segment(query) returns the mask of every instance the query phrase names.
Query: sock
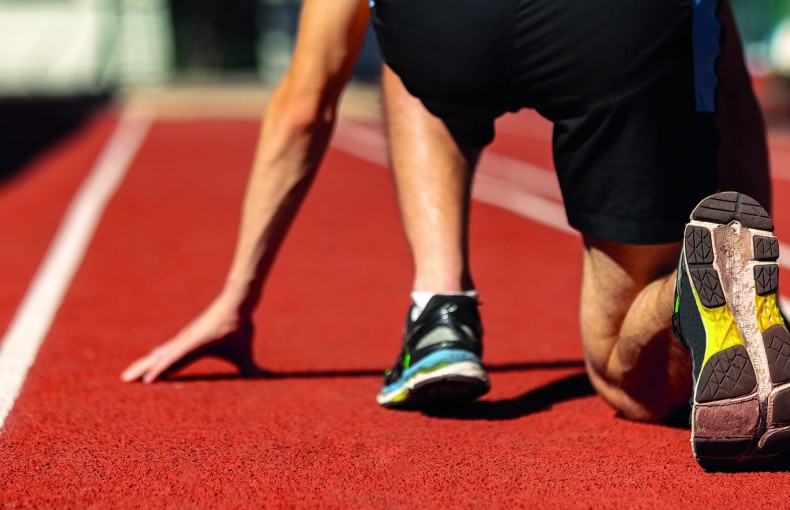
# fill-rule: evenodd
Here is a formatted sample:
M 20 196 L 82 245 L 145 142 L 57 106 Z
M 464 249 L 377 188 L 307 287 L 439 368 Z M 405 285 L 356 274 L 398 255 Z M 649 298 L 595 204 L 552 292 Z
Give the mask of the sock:
M 411 319 L 412 321 L 416 320 L 423 311 L 432 297 L 436 295 L 457 296 L 466 296 L 474 299 L 478 299 L 479 294 L 477 290 L 468 290 L 470 291 L 448 292 L 437 292 L 437 293 L 429 291 L 415 291 L 411 292 L 411 297 L 414 305 L 411 311 Z

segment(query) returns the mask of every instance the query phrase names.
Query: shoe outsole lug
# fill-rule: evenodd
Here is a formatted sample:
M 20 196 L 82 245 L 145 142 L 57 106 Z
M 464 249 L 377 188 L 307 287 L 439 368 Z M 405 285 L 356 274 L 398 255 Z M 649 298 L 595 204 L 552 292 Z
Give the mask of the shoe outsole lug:
M 769 398 L 768 418 L 772 426 L 780 426 L 790 424 L 790 388 L 774 391 Z
M 707 228 L 701 227 L 690 226 L 686 229 L 685 236 L 685 253 L 689 264 L 711 264 L 714 260 L 714 254 L 712 249 L 711 234 Z
M 779 268 L 777 264 L 762 264 L 754 267 L 754 275 L 756 290 L 757 294 L 763 296 L 775 292 L 778 288 Z
M 763 334 L 763 340 L 769 367 L 771 381 L 775 384 L 781 384 L 790 380 L 790 333 L 781 325 L 777 324 L 766 330 Z
M 695 400 L 699 403 L 703 403 L 746 396 L 754 393 L 757 387 L 757 379 L 747 351 L 744 346 L 738 345 L 717 353 L 710 358 L 700 373 Z
M 702 304 L 708 308 L 717 308 L 726 304 L 726 299 L 717 273 L 715 269 L 711 267 L 705 267 L 701 268 L 689 268 L 692 281 Z
M 753 245 L 755 260 L 762 261 L 774 261 L 778 260 L 779 254 L 779 244 L 777 238 L 754 235 L 753 240 Z
M 709 221 L 722 224 L 726 224 L 735 219 L 737 207 L 737 194 L 732 192 L 725 192 L 707 198 L 701 202 L 693 212 L 692 218 L 701 221 Z
M 702 201 L 692 213 L 692 219 L 700 221 L 707 221 L 722 224 L 738 221 L 744 227 L 772 232 L 775 228 L 770 216 L 758 202 L 745 195 L 735 192 L 723 192 L 709 197 Z

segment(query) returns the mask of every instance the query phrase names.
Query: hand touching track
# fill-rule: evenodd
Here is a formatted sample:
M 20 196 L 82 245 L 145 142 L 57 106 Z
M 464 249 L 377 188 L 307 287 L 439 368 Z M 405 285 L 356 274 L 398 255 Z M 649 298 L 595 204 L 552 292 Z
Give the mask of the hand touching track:
M 201 358 L 209 356 L 224 359 L 236 365 L 242 376 L 253 376 L 263 372 L 255 363 L 252 356 L 252 341 L 254 334 L 254 326 L 249 318 L 240 319 L 234 307 L 229 307 L 220 296 L 196 318 L 171 339 L 155 348 L 148 354 L 129 365 L 121 375 L 121 379 L 126 382 L 141 380 L 145 383 L 150 383 L 163 376 L 176 371 Z

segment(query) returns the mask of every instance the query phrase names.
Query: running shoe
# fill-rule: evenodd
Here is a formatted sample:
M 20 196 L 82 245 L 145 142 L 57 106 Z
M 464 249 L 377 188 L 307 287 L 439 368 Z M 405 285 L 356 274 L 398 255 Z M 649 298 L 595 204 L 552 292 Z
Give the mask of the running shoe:
M 693 359 L 694 392 L 692 397 L 691 442 L 695 458 L 706 469 L 727 469 L 745 461 L 761 460 L 783 454 L 790 439 L 790 335 L 778 305 L 779 243 L 773 234 L 774 226 L 769 214 L 753 199 L 740 193 L 724 192 L 705 198 L 694 210 L 686 227 L 676 283 L 673 323 L 676 335 L 690 351 Z
M 412 308 L 409 312 L 404 330 L 402 349 L 393 368 L 385 372 L 384 383 L 377 397 L 378 404 L 389 407 L 420 407 L 475 399 L 490 391 L 490 381 L 481 363 L 482 349 L 482 327 L 476 299 L 465 296 L 437 296 L 432 297 L 416 320 L 412 320 Z

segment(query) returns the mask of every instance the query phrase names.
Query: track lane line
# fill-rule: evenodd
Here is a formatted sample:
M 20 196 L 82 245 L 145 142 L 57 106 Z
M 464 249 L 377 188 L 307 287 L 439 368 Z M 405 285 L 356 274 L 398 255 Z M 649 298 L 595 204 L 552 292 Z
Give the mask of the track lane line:
M 472 194 L 474 199 L 508 210 L 528 219 L 562 232 L 574 235 L 579 234 L 567 224 L 564 208 L 561 203 L 561 194 L 553 172 L 535 165 L 489 151 L 484 152 L 474 179 Z M 388 168 L 387 146 L 384 135 L 376 130 L 352 121 L 346 121 L 340 123 L 331 144 L 336 148 L 370 162 Z M 780 267 L 790 268 L 790 246 L 780 242 L 779 246 L 780 256 L 779 261 Z M 790 299 L 781 295 L 779 299 L 782 310 L 790 310 Z
M 79 267 L 108 202 L 119 187 L 130 165 L 143 143 L 152 123 L 150 119 L 123 114 L 118 124 L 88 176 L 76 193 L 70 204 L 47 252 L 11 322 L 7 331 L 0 342 L 0 432 L 13 407 L 38 352 L 76 272 Z

